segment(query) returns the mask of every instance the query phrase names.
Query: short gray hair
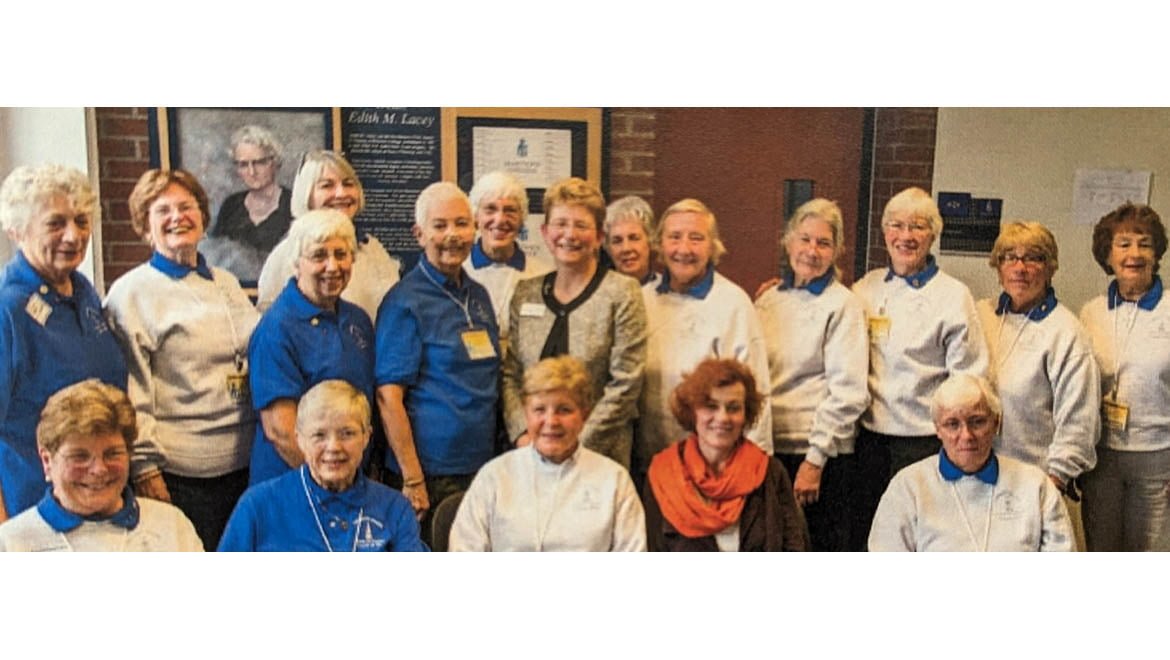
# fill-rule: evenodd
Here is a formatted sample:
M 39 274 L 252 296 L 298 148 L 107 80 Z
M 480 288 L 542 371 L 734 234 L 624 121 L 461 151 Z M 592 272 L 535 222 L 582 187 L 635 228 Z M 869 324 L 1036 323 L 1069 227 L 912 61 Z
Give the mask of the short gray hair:
M 234 132 L 230 139 L 229 155 L 234 161 L 237 147 L 241 144 L 250 144 L 258 147 L 264 151 L 267 156 L 274 158 L 275 163 L 278 167 L 283 157 L 283 146 L 269 129 L 256 125 L 245 125 Z
M 917 219 L 928 220 L 934 239 L 940 237 L 943 230 L 943 221 L 937 205 L 929 193 L 919 187 L 910 187 L 899 192 L 888 201 L 883 211 L 881 224 L 884 229 L 891 220 L 892 215 L 906 213 Z
M 950 375 L 943 383 L 938 386 L 931 397 L 930 412 L 932 420 L 937 423 L 943 410 L 950 409 L 966 405 L 973 406 L 981 402 L 985 403 L 990 412 L 998 418 L 1002 417 L 1002 407 L 1001 402 L 994 389 L 986 378 L 960 373 Z
M 363 431 L 372 431 L 370 403 L 365 394 L 346 381 L 338 379 L 330 379 L 321 382 L 313 386 L 302 396 L 297 405 L 296 426 L 297 430 L 302 430 L 309 423 L 320 418 L 328 412 L 344 412 L 360 420 Z
M 486 201 L 501 199 L 510 199 L 515 201 L 520 209 L 520 223 L 524 222 L 529 212 L 527 191 L 520 179 L 510 173 L 503 171 L 493 171 L 483 176 L 475 182 L 468 196 L 470 205 L 473 215 L 478 214 L 481 205 Z
M 415 209 L 415 224 L 420 227 L 424 227 L 431 208 L 437 204 L 454 199 L 460 199 L 466 203 L 470 211 L 474 214 L 474 210 L 467 195 L 454 183 L 446 181 L 441 181 L 430 184 L 422 191 L 416 200 Z
M 603 226 L 605 236 L 607 240 L 614 223 L 625 220 L 635 220 L 640 222 L 649 242 L 653 245 L 655 238 L 655 219 L 653 211 L 648 202 L 638 196 L 631 195 L 623 197 L 613 202 L 607 208 L 606 215 Z
M 340 238 L 344 240 L 356 259 L 357 253 L 356 233 L 353 222 L 343 213 L 334 209 L 318 209 L 308 212 L 291 224 L 287 238 L 294 248 L 292 264 L 294 268 L 307 246 L 321 243 L 334 238 Z
M 32 217 L 55 196 L 60 195 L 67 197 L 77 211 L 92 218 L 95 211 L 97 198 L 89 181 L 84 174 L 74 168 L 58 164 L 47 164 L 40 166 L 20 166 L 13 170 L 0 186 L 0 225 L 7 231 L 23 233 Z

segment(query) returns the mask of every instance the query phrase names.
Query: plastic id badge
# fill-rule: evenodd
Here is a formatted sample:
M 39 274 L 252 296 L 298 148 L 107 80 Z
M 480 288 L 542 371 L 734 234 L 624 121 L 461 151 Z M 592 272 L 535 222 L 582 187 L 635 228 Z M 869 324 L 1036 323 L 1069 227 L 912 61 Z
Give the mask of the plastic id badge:
M 497 355 L 494 347 L 491 342 L 490 337 L 487 331 L 483 329 L 478 329 L 474 330 L 468 330 L 461 333 L 461 337 L 464 345 L 471 360 L 479 360 L 493 358 Z

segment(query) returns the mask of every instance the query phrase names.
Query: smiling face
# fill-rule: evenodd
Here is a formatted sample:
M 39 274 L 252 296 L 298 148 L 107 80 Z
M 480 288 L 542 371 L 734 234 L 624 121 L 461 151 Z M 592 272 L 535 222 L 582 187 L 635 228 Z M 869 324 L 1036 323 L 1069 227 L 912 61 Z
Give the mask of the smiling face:
M 149 239 L 153 248 L 174 262 L 195 264 L 197 245 L 204 233 L 204 220 L 196 198 L 184 187 L 176 183 L 170 183 L 148 207 Z
M 794 274 L 795 284 L 801 286 L 824 275 L 833 265 L 834 253 L 834 239 L 831 225 L 818 216 L 811 215 L 804 218 L 786 240 L 785 247 L 789 257 L 789 264 Z
M 936 432 L 950 461 L 965 473 L 974 473 L 984 466 L 990 456 L 994 436 L 998 426 L 998 420 L 981 397 L 977 403 L 957 405 L 953 407 L 940 409 L 935 423 Z
M 1149 289 L 1153 282 L 1155 256 L 1154 241 L 1150 235 L 1126 231 L 1123 226 L 1113 237 L 1108 262 L 1116 277 L 1119 288 L 1123 294 L 1141 294 Z
M 650 242 L 641 221 L 635 218 L 628 218 L 612 222 L 606 244 L 606 248 L 619 272 L 634 277 L 640 281 L 648 275 L 650 267 Z
M 344 177 L 331 165 L 326 164 L 322 167 L 320 175 L 311 190 L 308 205 L 309 210 L 324 208 L 336 209 L 344 213 L 352 220 L 357 214 L 359 209 L 359 182 L 354 177 Z
M 297 443 L 305 457 L 305 461 L 314 481 L 328 490 L 339 491 L 346 489 L 353 483 L 360 465 L 365 448 L 371 436 L 371 430 L 364 428 L 361 420 L 349 412 L 340 410 L 329 410 L 324 412 L 322 419 L 306 422 L 296 430 Z
M 70 275 L 84 260 L 91 230 L 90 218 L 75 207 L 68 197 L 61 195 L 54 195 L 41 205 L 21 232 L 14 232 L 12 236 L 33 268 L 50 283 L 56 286 L 68 285 Z
M 694 410 L 696 433 L 700 451 L 711 465 L 719 459 L 728 457 L 742 436 L 746 418 L 746 390 L 743 383 L 737 382 L 728 385 L 712 388 L 705 402 Z
M 433 203 L 427 211 L 427 218 L 421 226 L 416 224 L 413 230 L 428 262 L 448 278 L 458 279 L 464 262 L 470 253 L 474 241 L 475 229 L 468 203 L 462 198 L 454 197 Z
M 909 212 L 894 213 L 883 225 L 883 235 L 893 271 L 900 276 L 908 276 L 923 270 L 926 266 L 928 257 L 934 238 L 929 220 L 916 217 Z
M 261 190 L 273 184 L 275 180 L 278 165 L 275 158 L 258 145 L 242 142 L 236 146 L 234 153 L 234 162 L 237 172 L 246 186 L 250 190 Z
M 528 436 L 539 454 L 546 459 L 559 464 L 573 454 L 577 447 L 579 434 L 584 425 L 587 414 L 566 389 L 530 394 L 525 400 L 525 412 Z
M 483 250 L 489 255 L 502 254 L 506 257 L 511 255 L 505 253 L 512 251 L 521 223 L 521 206 L 516 200 L 508 198 L 483 199 L 475 215 L 476 225 L 479 231 Z
M 295 270 L 297 286 L 301 293 L 311 302 L 322 309 L 333 310 L 351 277 L 354 257 L 349 245 L 344 238 L 334 237 L 321 242 L 308 245 L 297 260 Z
M 1052 272 L 1045 256 L 1040 250 L 1024 246 L 1018 246 L 1008 249 L 1000 256 L 997 270 L 1002 289 L 1010 296 L 1012 312 L 1025 312 L 1032 308 L 1043 299 L 1052 276 Z
M 39 452 L 44 471 L 52 483 L 53 495 L 66 510 L 83 516 L 94 515 L 110 516 L 123 507 L 122 494 L 128 479 L 130 458 L 125 439 L 117 431 L 93 435 L 72 434 L 64 439 L 53 454 L 42 448 Z
M 703 214 L 692 212 L 672 213 L 663 220 L 662 233 L 662 252 L 666 267 L 669 272 L 671 289 L 677 292 L 684 291 L 696 285 L 705 274 L 713 254 L 714 248 L 709 218 Z
M 590 211 L 583 206 L 574 204 L 557 204 L 547 211 L 546 222 L 541 227 L 541 233 L 558 268 L 586 268 L 596 260 L 600 241 L 597 225 L 597 220 Z

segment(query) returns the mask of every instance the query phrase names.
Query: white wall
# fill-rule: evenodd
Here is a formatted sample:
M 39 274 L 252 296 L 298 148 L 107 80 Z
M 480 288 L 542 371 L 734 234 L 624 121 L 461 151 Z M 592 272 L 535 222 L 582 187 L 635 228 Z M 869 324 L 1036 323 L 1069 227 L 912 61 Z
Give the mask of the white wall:
M 58 163 L 74 167 L 90 176 L 96 193 L 97 171 L 90 168 L 86 112 L 84 108 L 0 108 L 0 181 L 17 166 Z M 98 218 L 94 218 L 95 230 L 81 270 L 94 282 L 94 257 L 100 246 L 100 205 Z M 13 248 L 6 236 L 0 236 L 0 263 L 6 263 L 13 253 Z
M 1109 280 L 1091 256 L 1091 225 L 1072 225 L 1073 175 L 1078 168 L 1132 169 L 1153 171 L 1150 205 L 1170 223 L 1170 191 L 1160 190 L 1159 175 L 1170 175 L 1170 109 L 1019 109 L 939 108 L 934 173 L 934 191 L 971 192 L 974 196 L 1003 198 L 1003 221 L 1023 219 L 1043 222 L 1056 236 L 1060 253 L 1060 267 L 1053 281 L 1059 299 L 1076 314 L 1087 300 L 1103 292 Z M 1000 291 L 995 273 L 988 266 L 986 257 L 943 255 L 939 263 L 946 271 L 967 283 L 976 299 L 998 295 Z

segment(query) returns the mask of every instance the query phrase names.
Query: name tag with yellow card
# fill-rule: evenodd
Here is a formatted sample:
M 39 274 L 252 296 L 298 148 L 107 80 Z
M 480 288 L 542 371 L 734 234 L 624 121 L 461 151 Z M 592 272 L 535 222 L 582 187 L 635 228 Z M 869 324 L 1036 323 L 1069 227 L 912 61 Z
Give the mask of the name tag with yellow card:
M 1103 399 L 1102 412 L 1107 426 L 1111 429 L 1117 431 L 1124 431 L 1126 427 L 1128 418 L 1128 406 L 1107 397 Z
M 873 316 L 868 319 L 869 340 L 873 344 L 883 341 L 888 337 L 891 325 L 891 321 L 889 317 L 885 316 Z
M 248 376 L 246 372 L 227 375 L 226 380 L 226 385 L 229 395 L 234 403 L 242 405 L 250 404 L 250 393 L 248 381 Z
M 476 329 L 462 332 L 461 337 L 464 345 L 471 360 L 479 360 L 493 358 L 497 355 L 494 347 L 491 342 L 490 337 L 487 331 L 483 329 Z

